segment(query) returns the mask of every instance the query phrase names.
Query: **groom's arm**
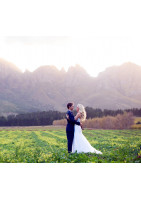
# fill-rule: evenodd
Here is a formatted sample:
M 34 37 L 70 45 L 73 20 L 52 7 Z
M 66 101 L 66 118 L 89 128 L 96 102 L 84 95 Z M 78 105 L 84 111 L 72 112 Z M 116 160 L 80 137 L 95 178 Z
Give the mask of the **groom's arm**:
M 71 123 L 75 124 L 80 125 L 80 122 L 78 122 L 75 120 L 73 115 L 69 112 L 67 114 L 69 115 L 69 119 Z

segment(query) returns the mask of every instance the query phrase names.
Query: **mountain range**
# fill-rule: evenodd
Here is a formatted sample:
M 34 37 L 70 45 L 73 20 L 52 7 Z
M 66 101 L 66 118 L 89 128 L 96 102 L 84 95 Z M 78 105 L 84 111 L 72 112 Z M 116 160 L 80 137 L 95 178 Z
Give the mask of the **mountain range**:
M 123 64 L 119 66 L 112 66 L 107 68 L 96 77 L 92 77 L 79 65 L 71 66 L 66 73 L 65 69 L 59 70 L 54 66 L 47 65 L 45 66 L 41 66 L 32 72 L 28 71 L 22 72 L 18 67 L 11 63 L 0 58 L 0 114 L 32 112 L 37 111 L 42 111 L 53 110 L 64 111 L 67 109 L 66 104 L 73 101 L 75 104 L 80 103 L 86 106 L 95 108 L 108 109 L 120 109 L 137 108 L 141 108 L 141 67 L 133 63 L 129 62 Z

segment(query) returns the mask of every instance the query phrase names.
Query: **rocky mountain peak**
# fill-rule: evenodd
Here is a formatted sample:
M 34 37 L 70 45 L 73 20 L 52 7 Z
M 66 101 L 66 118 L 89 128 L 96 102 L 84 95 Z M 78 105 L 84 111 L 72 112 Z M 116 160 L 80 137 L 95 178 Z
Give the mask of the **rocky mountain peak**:
M 39 110 L 47 110 L 53 108 L 62 111 L 66 109 L 66 103 L 72 100 L 77 103 L 80 102 L 85 106 L 89 106 L 94 108 L 109 109 L 116 109 L 137 108 L 141 108 L 141 67 L 133 63 L 128 62 L 123 64 L 119 66 L 113 66 L 106 69 L 105 71 L 101 72 L 97 78 L 90 77 L 88 73 L 79 65 L 71 66 L 67 72 L 63 70 L 58 70 L 54 65 L 50 65 L 42 66 L 37 69 L 33 72 L 25 71 L 27 72 L 22 73 L 15 65 L 11 65 L 11 63 L 0 60 L 0 104 L 1 102 L 0 112 L 8 111 L 9 112 L 19 112 Z

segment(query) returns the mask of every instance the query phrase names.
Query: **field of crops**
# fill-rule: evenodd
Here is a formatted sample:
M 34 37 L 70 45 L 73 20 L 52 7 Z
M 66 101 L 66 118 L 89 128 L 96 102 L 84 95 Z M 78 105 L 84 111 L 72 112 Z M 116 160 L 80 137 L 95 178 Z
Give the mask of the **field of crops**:
M 89 141 L 93 147 L 99 150 L 104 154 L 98 155 L 90 153 L 84 154 L 85 153 L 77 154 L 67 154 L 67 142 L 66 135 L 64 127 L 25 127 L 22 128 L 0 128 L 0 162 L 3 163 L 39 163 L 94 163 L 141 163 L 141 130 L 135 129 L 137 130 L 84 130 L 83 133 Z

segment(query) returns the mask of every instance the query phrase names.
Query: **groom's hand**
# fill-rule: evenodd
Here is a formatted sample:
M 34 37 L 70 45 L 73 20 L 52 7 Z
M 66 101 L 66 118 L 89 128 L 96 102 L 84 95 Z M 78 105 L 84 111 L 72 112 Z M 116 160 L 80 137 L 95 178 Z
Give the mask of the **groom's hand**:
M 66 114 L 66 117 L 69 121 L 69 116 L 70 115 Z

